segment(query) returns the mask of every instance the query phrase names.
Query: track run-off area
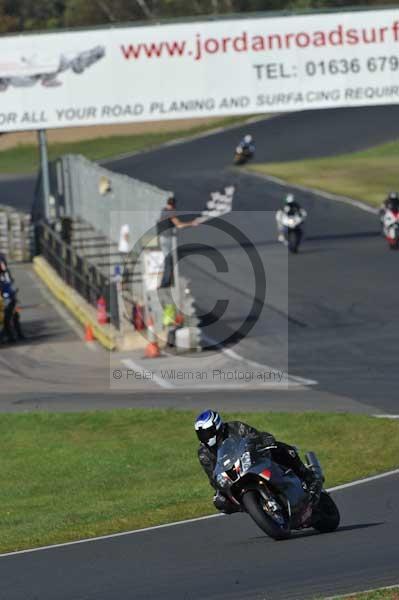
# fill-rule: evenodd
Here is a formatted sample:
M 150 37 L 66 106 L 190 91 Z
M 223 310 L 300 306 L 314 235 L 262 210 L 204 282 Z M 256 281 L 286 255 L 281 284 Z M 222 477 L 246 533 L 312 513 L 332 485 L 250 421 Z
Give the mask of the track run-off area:
M 202 211 L 210 193 L 230 185 L 236 186 L 231 223 L 246 233 L 262 258 L 268 278 L 268 292 L 259 317 L 248 335 L 231 348 L 244 364 L 284 365 L 292 377 L 316 383 L 279 390 L 257 388 L 200 390 L 185 388 L 138 387 L 137 391 L 109 389 L 109 360 L 114 368 L 126 360 L 138 361 L 137 356 L 107 355 L 87 349 L 56 308 L 41 314 L 44 290 L 30 282 L 20 285 L 22 302 L 24 285 L 34 290 L 31 333 L 37 335 L 37 342 L 2 353 L 0 369 L 6 375 L 1 410 L 81 410 L 139 406 L 158 407 L 206 408 L 209 404 L 223 410 L 348 411 L 369 413 L 397 414 L 399 376 L 397 367 L 398 311 L 398 257 L 386 248 L 375 213 L 253 176 L 231 166 L 235 144 L 247 132 L 254 136 L 257 148 L 256 161 L 277 161 L 332 155 L 366 147 L 399 137 L 399 106 L 312 111 L 283 115 L 144 153 L 107 161 L 106 167 L 175 191 L 179 210 Z M 277 543 L 265 537 L 245 515 L 209 519 L 86 543 L 0 557 L 1 600 L 160 598 L 198 599 L 251 598 L 304 600 L 398 583 L 399 489 L 398 473 L 386 477 L 332 492 L 343 515 L 340 529 L 332 535 L 297 534 L 287 542 Z M 218 273 L 210 260 L 187 253 L 181 261 L 200 307 L 213 307 L 216 298 L 230 298 L 230 311 L 220 324 L 209 325 L 208 335 L 221 342 L 247 314 L 252 299 L 253 275 L 243 265 L 234 245 L 220 242 L 217 231 L 206 242 L 223 251 L 230 268 L 228 274 Z M 286 248 L 277 243 L 274 216 L 287 192 L 292 190 L 309 215 L 306 225 L 306 239 L 299 255 L 287 258 Z M 2 202 L 29 210 L 34 184 L 33 177 L 0 179 Z M 181 233 L 181 244 L 202 243 L 201 227 Z M 71 363 L 74 369 L 74 381 L 69 377 Z

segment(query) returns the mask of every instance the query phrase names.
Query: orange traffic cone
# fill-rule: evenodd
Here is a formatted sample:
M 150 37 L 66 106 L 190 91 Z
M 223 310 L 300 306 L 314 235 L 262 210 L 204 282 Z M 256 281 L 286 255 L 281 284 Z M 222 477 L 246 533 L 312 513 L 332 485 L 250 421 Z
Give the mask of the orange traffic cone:
M 145 358 L 156 358 L 162 355 L 156 338 L 154 327 L 154 323 L 152 317 L 149 317 L 147 323 L 148 339 L 148 343 L 145 350 Z
M 92 328 L 88 323 L 85 328 L 85 336 L 84 338 L 86 342 L 91 342 L 95 341 L 95 339 Z

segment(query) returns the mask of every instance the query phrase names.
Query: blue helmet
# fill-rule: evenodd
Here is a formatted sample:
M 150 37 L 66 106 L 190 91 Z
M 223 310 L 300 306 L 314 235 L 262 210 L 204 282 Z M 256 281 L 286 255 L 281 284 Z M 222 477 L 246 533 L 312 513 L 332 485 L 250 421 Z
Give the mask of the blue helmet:
M 217 441 L 217 435 L 221 428 L 223 424 L 221 417 L 219 413 L 211 410 L 206 410 L 197 417 L 195 423 L 195 430 L 200 441 L 211 447 L 215 445 Z

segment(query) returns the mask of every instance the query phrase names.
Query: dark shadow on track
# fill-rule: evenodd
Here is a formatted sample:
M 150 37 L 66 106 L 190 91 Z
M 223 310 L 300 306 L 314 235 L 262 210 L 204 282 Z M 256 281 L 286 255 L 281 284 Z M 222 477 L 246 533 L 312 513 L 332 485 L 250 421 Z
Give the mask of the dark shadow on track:
M 341 526 L 335 531 L 328 534 L 324 533 L 323 534 L 317 531 L 312 529 L 298 532 L 294 531 L 288 539 L 279 541 L 288 543 L 293 541 L 300 540 L 306 538 L 318 536 L 327 536 L 332 534 L 337 534 L 355 530 L 366 529 L 372 527 L 376 527 L 386 524 L 382 520 L 381 522 L 361 523 L 361 524 Z M 275 541 L 265 535 L 261 536 L 252 537 L 245 541 L 242 541 L 236 544 L 237 546 L 242 545 L 249 543 L 269 541 Z
M 380 229 L 379 231 L 353 232 L 352 233 L 336 234 L 316 235 L 304 236 L 303 241 L 305 246 L 301 246 L 300 251 L 305 254 L 306 249 L 306 242 L 320 241 L 349 240 L 375 238 L 382 237 Z M 178 252 L 179 260 L 185 258 L 198 255 L 197 244 L 186 243 Z M 230 244 L 218 245 L 217 250 L 211 247 L 204 247 L 201 252 L 202 255 L 211 255 L 218 251 L 227 250 L 235 250 L 238 245 Z M 257 248 L 273 246 L 281 246 L 281 242 L 274 240 L 260 241 L 256 240 L 255 243 Z M 241 248 L 250 248 L 252 244 L 241 243 Z
M 306 241 L 320 241 L 335 240 L 339 240 L 350 239 L 348 240 L 370 238 L 381 237 L 381 231 L 371 231 L 367 232 L 359 232 L 340 234 L 331 234 L 315 236 L 307 236 L 303 239 Z

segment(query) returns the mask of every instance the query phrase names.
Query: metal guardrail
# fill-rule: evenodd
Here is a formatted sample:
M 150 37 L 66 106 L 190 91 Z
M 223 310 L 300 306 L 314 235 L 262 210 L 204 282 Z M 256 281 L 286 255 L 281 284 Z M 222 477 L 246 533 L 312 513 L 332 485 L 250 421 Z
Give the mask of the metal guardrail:
M 96 307 L 98 299 L 102 296 L 105 300 L 110 321 L 118 330 L 120 325 L 116 284 L 104 275 L 97 266 L 92 264 L 84 257 L 79 254 L 70 244 L 66 243 L 54 229 L 42 221 L 36 225 L 36 248 L 37 254 L 41 254 L 55 270 L 62 279 L 82 296 L 87 302 Z

